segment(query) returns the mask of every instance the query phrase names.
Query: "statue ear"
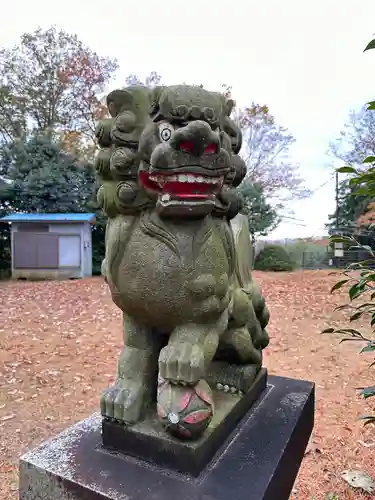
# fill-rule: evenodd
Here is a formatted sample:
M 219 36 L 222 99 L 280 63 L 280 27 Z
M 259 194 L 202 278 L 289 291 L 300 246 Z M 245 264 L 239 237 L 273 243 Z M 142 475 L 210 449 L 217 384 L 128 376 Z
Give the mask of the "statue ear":
M 131 105 L 133 97 L 131 92 L 125 89 L 116 89 L 108 94 L 106 102 L 109 112 L 112 117 L 116 117 L 121 111 L 125 107 Z
M 155 116 L 159 109 L 159 102 L 161 95 L 163 92 L 165 88 L 165 86 L 155 86 L 152 90 L 150 94 L 150 105 L 149 114 L 153 117 Z
M 235 106 L 235 101 L 233 99 L 229 98 L 227 98 L 225 104 L 227 116 L 231 116 L 230 115 Z

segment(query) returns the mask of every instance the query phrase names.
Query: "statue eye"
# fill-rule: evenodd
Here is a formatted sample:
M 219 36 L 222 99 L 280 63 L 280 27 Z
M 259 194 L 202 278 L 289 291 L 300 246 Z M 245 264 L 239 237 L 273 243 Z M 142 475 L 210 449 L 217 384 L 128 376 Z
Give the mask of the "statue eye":
M 159 126 L 159 136 L 161 141 L 164 142 L 168 142 L 170 139 L 174 130 L 173 126 L 171 124 L 164 122 L 162 122 Z

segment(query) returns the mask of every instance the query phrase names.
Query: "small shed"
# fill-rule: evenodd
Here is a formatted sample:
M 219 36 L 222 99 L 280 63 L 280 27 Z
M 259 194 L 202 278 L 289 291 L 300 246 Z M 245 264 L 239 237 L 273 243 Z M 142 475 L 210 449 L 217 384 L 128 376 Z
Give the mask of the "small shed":
M 11 249 L 12 277 L 16 279 L 49 279 L 82 278 L 92 275 L 92 248 L 91 225 L 95 220 L 95 213 L 68 213 L 64 214 L 44 213 L 15 214 L 2 217 L 1 221 L 11 223 Z

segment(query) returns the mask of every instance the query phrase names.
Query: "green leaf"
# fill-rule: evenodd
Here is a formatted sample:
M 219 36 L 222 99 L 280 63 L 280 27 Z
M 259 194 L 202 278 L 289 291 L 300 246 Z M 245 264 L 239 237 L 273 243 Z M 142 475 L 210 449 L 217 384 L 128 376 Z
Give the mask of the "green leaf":
M 362 336 L 358 330 L 352 329 L 347 328 L 345 329 L 341 329 L 337 330 L 337 332 L 342 333 L 348 333 L 355 336 Z
M 361 267 L 364 267 L 368 265 L 373 265 L 374 263 L 374 259 L 370 258 L 371 259 L 367 259 L 363 261 L 361 261 L 357 263 L 355 263 Z M 374 269 L 371 269 L 371 273 L 373 270 Z
M 358 172 L 354 167 L 348 166 L 344 166 L 337 169 L 335 170 L 339 173 L 353 173 L 358 174 Z
M 362 416 L 361 415 L 360 420 L 365 420 L 364 426 L 365 424 L 365 426 L 369 424 L 375 424 L 375 416 Z
M 354 238 L 346 236 L 334 235 L 336 236 L 331 236 L 329 239 L 330 243 L 345 243 L 356 242 L 356 240 Z
M 364 303 L 358 306 L 357 309 L 370 308 L 368 307 L 375 308 L 375 303 L 371 302 L 368 302 Z M 367 312 L 369 312 L 368 310 Z
M 368 341 L 370 340 L 366 338 L 357 330 L 349 328 L 344 328 L 346 329 L 337 329 L 336 328 L 335 333 L 346 334 L 348 334 L 352 336 L 354 338 L 350 339 L 350 338 L 346 340 L 353 340 Z
M 367 399 L 371 397 L 375 396 L 375 385 L 373 386 L 367 387 L 362 389 L 361 391 L 361 395 L 366 399 Z
M 374 255 L 373 251 L 371 247 L 372 246 L 366 245 L 358 244 L 353 246 L 349 249 L 361 249 L 366 251 L 372 256 Z
M 370 41 L 364 50 L 364 52 L 369 51 L 367 50 L 375 49 L 375 39 L 374 39 Z
M 351 322 L 359 319 L 365 312 L 366 311 L 357 311 L 357 312 L 350 316 L 349 321 Z
M 364 186 L 355 191 L 355 195 L 360 196 L 369 196 L 369 190 L 367 186 Z
M 350 246 L 349 250 L 354 250 L 358 249 L 356 250 L 362 249 L 362 245 L 358 244 L 356 245 L 354 245 Z
M 335 329 L 333 328 L 326 328 L 328 329 L 324 329 L 321 333 L 323 334 L 330 333 L 334 333 L 335 331 Z
M 367 158 L 363 160 L 363 163 L 374 163 L 375 161 L 375 156 L 368 156 Z
M 349 296 L 351 301 L 357 298 L 362 294 L 364 293 L 365 289 L 365 284 L 361 279 L 361 281 L 357 283 L 350 287 L 349 292 Z
M 352 309 L 353 307 L 352 305 L 348 304 L 345 304 L 338 306 L 334 308 L 334 311 L 339 311 L 347 309 Z
M 361 353 L 367 352 L 371 352 L 375 351 L 375 341 L 372 341 L 368 343 L 360 352 Z
M 365 341 L 361 338 L 357 338 L 353 337 L 354 338 L 345 338 L 340 340 L 340 344 L 341 343 L 348 341 L 359 341 L 361 342 Z M 335 333 L 340 333 L 338 332 L 337 332 Z
M 358 177 L 354 177 L 349 180 L 349 184 L 352 186 L 353 185 L 361 184 L 362 182 L 362 180 Z
M 373 250 L 371 246 L 369 245 L 362 245 L 363 249 L 367 250 L 373 258 L 374 257 L 375 257 L 374 251 Z M 374 259 L 373 262 L 374 264 Z
M 333 286 L 330 293 L 332 293 L 336 290 L 339 290 L 345 284 L 350 281 L 350 279 L 346 279 L 338 282 Z

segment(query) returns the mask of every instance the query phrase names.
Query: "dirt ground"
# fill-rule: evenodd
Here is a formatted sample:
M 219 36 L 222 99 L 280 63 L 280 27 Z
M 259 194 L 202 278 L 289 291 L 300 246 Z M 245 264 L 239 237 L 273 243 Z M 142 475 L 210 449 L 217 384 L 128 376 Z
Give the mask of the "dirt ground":
M 66 427 L 98 410 L 99 392 L 113 382 L 117 357 L 121 344 L 121 312 L 112 304 L 106 285 L 100 277 L 79 281 L 45 282 L 0 282 L 0 500 L 15 500 L 18 496 L 17 461 L 21 454 Z M 370 497 L 349 487 L 341 478 L 342 470 L 364 470 L 375 477 L 375 434 L 373 428 L 364 428 L 358 417 L 372 412 L 371 399 L 366 403 L 356 395 L 356 387 L 370 384 L 374 374 L 368 368 L 372 356 L 358 354 L 359 343 L 340 343 L 335 336 L 319 334 L 324 327 L 342 325 L 342 315 L 331 312 L 334 306 L 344 301 L 344 295 L 329 296 L 330 287 L 337 279 L 323 271 L 303 271 L 292 273 L 254 273 L 262 286 L 272 314 L 269 330 L 272 342 L 265 354 L 265 363 L 272 374 L 312 380 L 316 382 L 316 423 L 312 441 L 309 446 L 296 483 L 293 498 L 298 500 L 355 499 Z

